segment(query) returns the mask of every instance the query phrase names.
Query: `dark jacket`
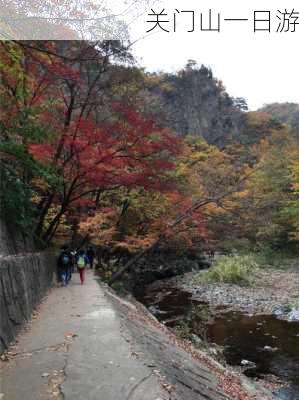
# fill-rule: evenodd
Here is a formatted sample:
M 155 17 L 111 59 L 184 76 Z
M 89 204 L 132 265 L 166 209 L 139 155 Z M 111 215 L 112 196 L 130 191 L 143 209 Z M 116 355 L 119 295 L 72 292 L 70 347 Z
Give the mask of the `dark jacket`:
M 72 256 L 70 252 L 65 250 L 60 253 L 60 254 L 57 261 L 57 266 L 59 270 L 67 270 L 71 267 L 72 263 Z M 67 260 L 68 258 L 68 262 L 64 262 Z
M 93 260 L 95 256 L 95 251 L 91 248 L 89 249 L 88 249 L 86 253 L 88 258 L 90 259 L 88 260 Z

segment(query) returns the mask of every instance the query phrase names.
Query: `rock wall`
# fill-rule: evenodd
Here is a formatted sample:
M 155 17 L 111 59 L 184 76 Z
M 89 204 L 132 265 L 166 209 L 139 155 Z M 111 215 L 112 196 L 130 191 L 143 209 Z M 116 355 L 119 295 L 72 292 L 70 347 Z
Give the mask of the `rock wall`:
M 0 258 L 0 355 L 14 339 L 27 320 L 30 320 L 32 313 L 46 293 L 49 288 L 52 284 L 55 268 L 55 259 L 53 254 L 45 253 L 37 253 L 19 256 L 8 256 Z
M 20 330 L 31 317 L 33 311 L 38 305 L 53 282 L 55 267 L 55 258 L 53 253 L 46 252 L 40 253 L 34 252 L 34 247 L 32 241 L 21 234 L 11 229 L 0 221 L 0 355 L 7 347 L 13 341 Z

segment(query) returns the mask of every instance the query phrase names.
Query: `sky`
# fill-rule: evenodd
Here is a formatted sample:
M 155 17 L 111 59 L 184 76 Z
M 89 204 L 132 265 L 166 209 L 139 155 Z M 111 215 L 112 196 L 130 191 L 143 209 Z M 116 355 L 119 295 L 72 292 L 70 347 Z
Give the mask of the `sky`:
M 45 17 L 45 11 L 40 15 L 30 11 L 30 6 L 37 2 L 33 0 L 28 0 L 29 9 L 28 20 L 22 17 L 21 30 L 19 18 L 6 20 L 6 8 L 0 9 L 0 21 L 3 17 L 2 29 L 7 28 L 7 37 L 11 37 L 16 33 L 15 39 L 49 40 L 64 39 L 67 32 L 75 33 L 79 39 L 83 38 L 95 40 L 127 38 L 127 27 L 130 31 L 130 38 L 133 43 L 132 50 L 140 66 L 145 67 L 147 71 L 156 71 L 175 72 L 184 67 L 190 58 L 211 68 L 215 77 L 221 80 L 231 96 L 245 98 L 251 110 L 259 108 L 266 104 L 276 102 L 292 102 L 299 103 L 299 81 L 298 77 L 299 65 L 298 47 L 299 37 L 299 4 L 296 10 L 297 0 L 165 0 L 70 0 L 63 2 L 52 0 L 53 4 L 61 4 L 48 12 L 49 21 Z M 157 27 L 149 33 L 145 32 L 154 27 L 154 23 L 146 22 L 158 17 L 147 15 L 151 13 L 158 14 L 164 9 L 163 19 L 170 22 L 161 24 L 169 33 Z M 220 32 L 202 31 L 200 19 L 202 13 L 204 29 L 209 21 L 209 9 L 211 12 L 213 29 L 220 13 Z M 71 25 L 71 30 L 53 28 L 48 30 L 48 21 L 59 26 Z M 258 21 L 269 18 L 271 13 L 271 32 L 260 30 L 268 27 L 267 21 Z M 285 24 L 280 26 L 284 32 L 276 32 L 284 13 L 286 15 Z M 192 28 L 192 11 L 195 16 L 194 32 L 186 32 Z M 254 33 L 254 12 L 256 12 L 257 26 L 258 31 Z M 233 18 L 249 19 L 246 21 L 224 21 Z M 177 30 L 173 32 L 173 21 L 176 14 Z M 86 8 L 90 1 L 94 2 L 94 7 Z M 12 0 L 4 0 L 8 5 Z M 32 25 L 32 14 L 35 21 Z M 82 19 L 86 12 L 86 19 Z
M 295 13 L 288 20 L 296 23 L 288 27 L 295 32 L 276 32 L 280 22 L 277 16 L 283 17 L 278 11 L 291 13 L 297 2 L 288 0 L 252 0 L 246 3 L 235 0 L 179 0 L 161 0 L 151 8 L 158 14 L 164 7 L 169 22 L 161 25 L 171 33 L 166 33 L 157 27 L 150 33 L 146 35 L 146 30 L 152 29 L 153 23 L 145 22 L 156 17 L 146 15 L 151 12 L 149 7 L 145 13 L 139 17 L 131 27 L 131 39 L 136 41 L 132 48 L 139 65 L 145 67 L 147 71 L 162 71 L 173 72 L 182 68 L 186 63 L 188 59 L 192 59 L 211 68 L 215 77 L 223 82 L 229 94 L 235 97 L 244 97 L 247 101 L 250 109 L 255 110 L 268 103 L 279 102 L 299 102 L 299 57 L 298 53 L 299 31 L 299 19 Z M 216 17 L 220 12 L 220 32 L 201 32 L 200 17 L 203 13 L 203 22 L 208 24 L 209 10 L 212 9 L 212 21 L 217 21 Z M 268 14 L 261 14 L 260 11 L 271 11 L 271 32 L 258 30 L 254 34 L 254 11 L 258 11 L 255 19 L 268 19 Z M 195 11 L 195 32 L 186 32 L 192 25 L 192 13 L 177 13 L 177 32 L 173 33 L 173 15 L 176 9 L 180 11 Z M 267 29 L 267 22 L 257 22 L 257 29 Z M 223 21 L 227 19 L 248 17 L 249 21 Z M 287 22 L 283 30 L 287 30 Z

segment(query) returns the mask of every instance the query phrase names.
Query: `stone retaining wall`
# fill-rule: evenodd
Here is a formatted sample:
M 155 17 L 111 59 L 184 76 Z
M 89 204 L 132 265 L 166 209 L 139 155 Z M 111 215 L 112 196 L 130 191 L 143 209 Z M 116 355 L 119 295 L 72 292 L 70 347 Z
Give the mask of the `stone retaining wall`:
M 9 344 L 13 341 L 20 330 L 31 317 L 32 313 L 53 283 L 53 279 L 55 268 L 55 258 L 53 253 L 32 253 L 30 254 L 22 255 L 0 256 L 0 354 L 2 354 Z

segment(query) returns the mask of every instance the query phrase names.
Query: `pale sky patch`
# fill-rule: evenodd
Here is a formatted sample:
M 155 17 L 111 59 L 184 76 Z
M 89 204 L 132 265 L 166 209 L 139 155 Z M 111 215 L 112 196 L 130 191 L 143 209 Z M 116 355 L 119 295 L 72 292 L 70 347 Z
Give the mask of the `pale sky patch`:
M 281 1 L 273 0 L 269 1 L 253 0 L 247 3 L 234 0 L 206 0 L 202 1 L 188 0 L 162 0 L 152 8 L 158 12 L 165 8 L 170 20 L 175 9 L 182 10 L 194 10 L 197 15 L 196 19 L 197 27 L 194 33 L 186 33 L 186 24 L 177 29 L 177 33 L 167 33 L 156 30 L 154 34 L 150 34 L 136 43 L 132 48 L 140 66 L 144 66 L 149 71 L 163 71 L 172 72 L 181 69 L 186 63 L 188 59 L 192 59 L 211 67 L 216 78 L 222 80 L 230 95 L 237 97 L 244 97 L 248 102 L 250 109 L 256 109 L 267 103 L 278 102 L 299 102 L 298 90 L 299 86 L 299 58 L 298 54 L 299 28 L 298 24 L 295 32 L 276 33 L 279 21 L 276 15 L 278 10 L 284 11 L 286 7 L 290 12 L 294 7 L 299 13 L 299 6 L 297 2 L 288 0 Z M 253 11 L 269 10 L 272 14 L 272 33 L 264 32 L 253 32 Z M 215 15 L 220 11 L 221 19 L 221 32 L 200 32 L 200 12 L 207 16 L 210 8 Z M 145 31 L 152 26 L 145 21 L 150 18 L 143 14 L 131 28 L 132 40 L 145 35 Z M 248 18 L 249 22 L 224 22 L 222 18 Z

